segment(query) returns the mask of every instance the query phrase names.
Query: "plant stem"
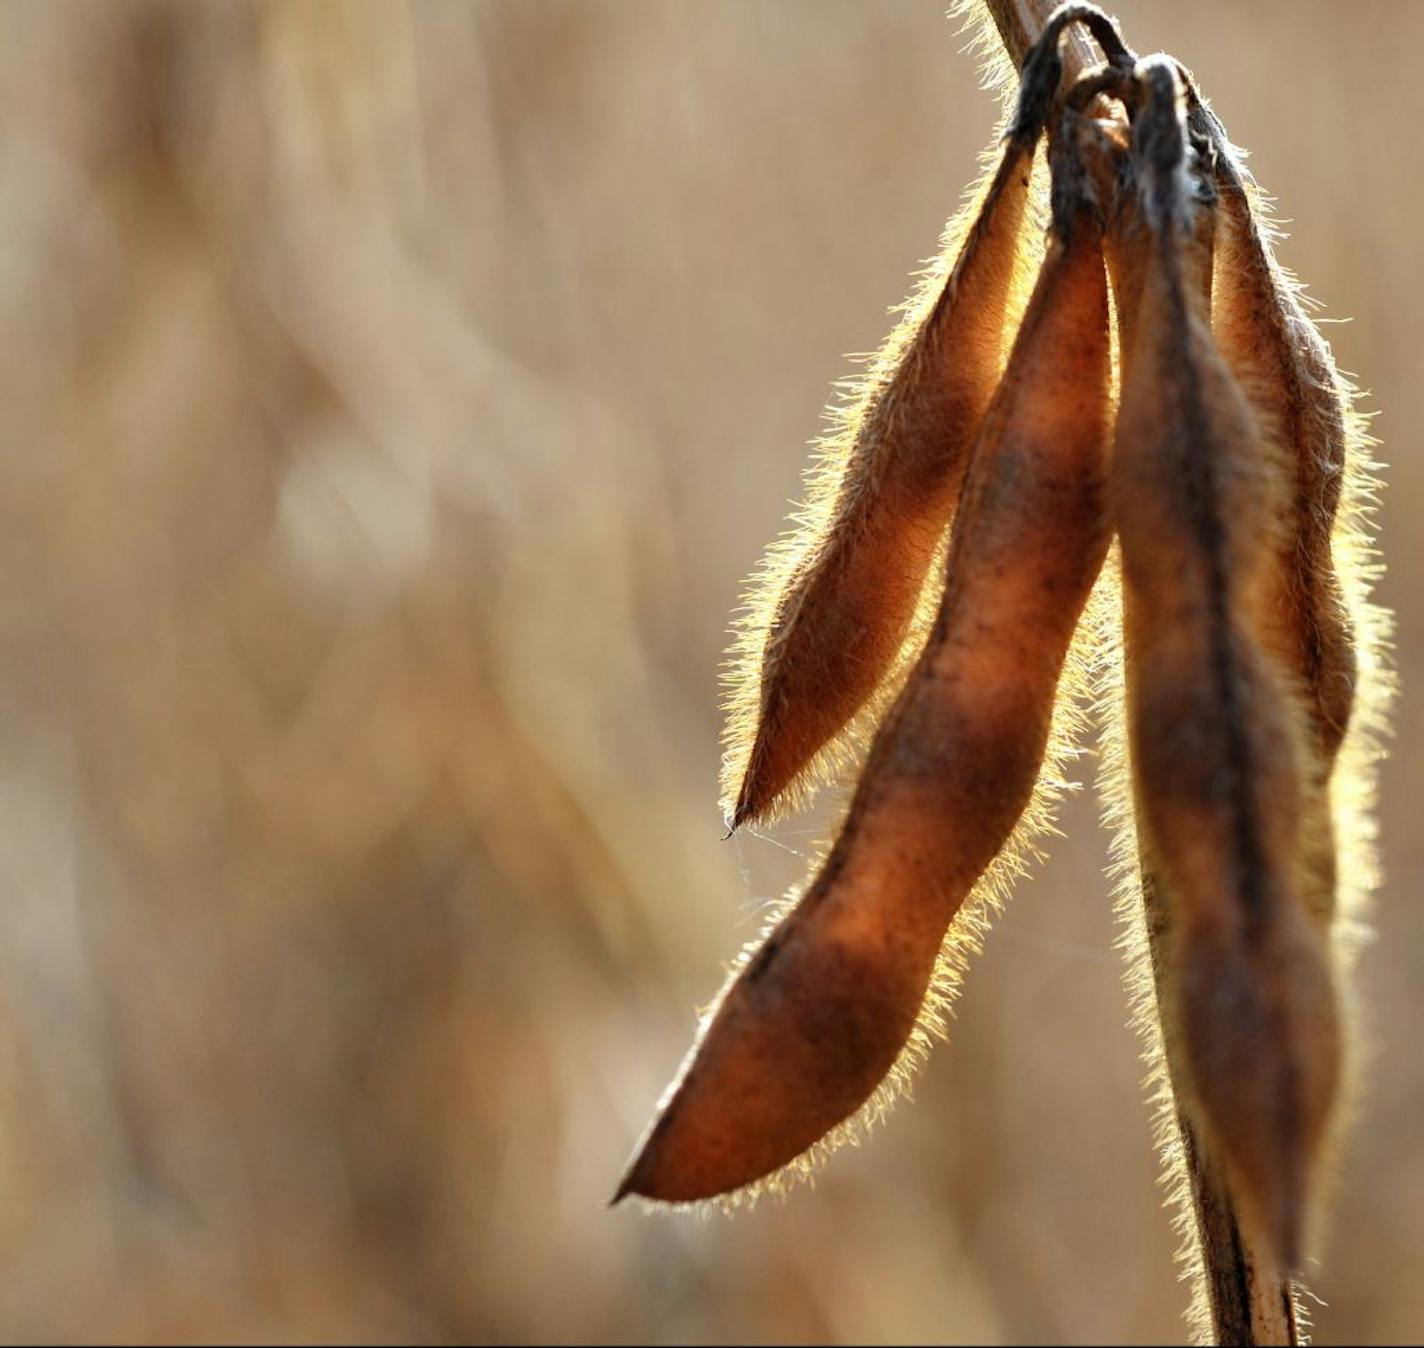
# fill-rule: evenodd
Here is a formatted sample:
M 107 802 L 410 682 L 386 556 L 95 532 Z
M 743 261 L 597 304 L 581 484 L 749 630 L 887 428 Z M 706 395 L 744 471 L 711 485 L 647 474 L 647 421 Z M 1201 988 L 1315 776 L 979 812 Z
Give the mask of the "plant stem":
M 1224 1345 L 1297 1345 L 1301 1342 L 1299 1322 L 1290 1282 L 1282 1277 L 1242 1225 L 1219 1161 L 1212 1155 L 1181 1106 L 1182 1092 L 1173 1041 L 1163 1026 L 1163 1051 L 1177 1106 L 1175 1114 L 1190 1191 L 1192 1218 L 1213 1342 Z M 1059 0 L 983 0 L 1010 58 L 1018 68 Z M 1144 919 L 1161 1021 L 1162 971 L 1170 960 L 1171 904 L 1146 861 L 1140 864 Z M 1074 26 L 1064 34 L 1063 49 L 1065 80 L 1070 81 L 1098 60 L 1086 34 Z
M 993 19 L 1006 50 L 1015 67 L 1021 68 L 1025 54 L 1042 32 L 1047 19 L 1058 6 L 1058 0 L 985 0 L 986 7 Z M 1065 32 L 1062 42 L 1065 83 L 1072 83 L 1084 70 L 1099 62 L 1089 38 L 1079 27 L 1073 26 Z

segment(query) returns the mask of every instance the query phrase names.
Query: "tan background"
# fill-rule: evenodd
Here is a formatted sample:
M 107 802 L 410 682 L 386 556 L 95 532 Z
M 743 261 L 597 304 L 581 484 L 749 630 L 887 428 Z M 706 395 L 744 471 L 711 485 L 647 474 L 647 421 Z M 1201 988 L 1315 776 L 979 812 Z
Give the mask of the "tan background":
M 3 3 L 0 12 L 0 1337 L 1014 1342 L 1179 1340 L 1181 1311 L 1123 1003 L 1090 788 L 1070 805 L 1050 865 L 1023 886 L 973 972 L 949 1043 L 872 1145 L 838 1156 L 817 1186 L 729 1223 L 603 1209 L 628 1150 L 762 899 L 800 875 L 815 820 L 723 844 L 715 800 L 717 667 L 738 585 L 781 520 L 844 353 L 872 349 L 973 168 L 996 114 L 939 3 L 750 3 Z M 1317 1282 L 1319 1343 L 1408 1341 L 1424 1330 L 1424 1110 L 1421 718 L 1408 690 L 1424 667 L 1418 431 L 1424 412 L 1419 63 L 1424 6 L 1389 3 L 1121 3 L 1129 39 L 1190 63 L 1295 229 L 1283 253 L 1346 325 L 1329 329 L 1342 363 L 1372 389 L 1390 475 L 1383 520 L 1406 692 L 1385 784 L 1386 884 L 1364 976 L 1376 1025 L 1374 1078 Z

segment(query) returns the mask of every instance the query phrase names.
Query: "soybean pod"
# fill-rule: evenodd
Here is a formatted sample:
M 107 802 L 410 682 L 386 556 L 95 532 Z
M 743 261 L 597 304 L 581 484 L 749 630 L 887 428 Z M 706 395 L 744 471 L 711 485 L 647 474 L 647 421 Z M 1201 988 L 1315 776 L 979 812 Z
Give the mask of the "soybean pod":
M 1298 894 L 1304 729 L 1297 704 L 1258 627 L 1284 530 L 1282 476 L 1241 389 L 1214 343 L 1207 309 L 1201 223 L 1190 182 L 1182 87 L 1173 62 L 1153 57 L 1138 66 L 1144 98 L 1133 129 L 1133 158 L 1146 246 L 1125 251 L 1121 295 L 1135 296 L 1126 345 L 1112 480 L 1113 513 L 1121 539 L 1130 746 L 1145 852 L 1160 870 L 1172 910 L 1171 962 L 1165 973 L 1167 1031 L 1184 1049 L 1189 1100 L 1266 1239 L 1286 1267 L 1296 1266 L 1314 1159 L 1333 1108 L 1338 1072 L 1338 1020 L 1328 958 Z
M 1061 8 L 1025 67 L 1018 105 L 999 162 L 943 289 L 891 373 L 872 381 L 865 406 L 853 418 L 851 440 L 828 512 L 791 542 L 773 547 L 749 601 L 750 614 L 731 664 L 723 796 L 732 827 L 767 817 L 808 781 L 852 718 L 883 684 L 900 655 L 928 572 L 958 503 L 969 452 L 1001 374 L 1004 330 L 1017 261 L 1022 251 L 1034 152 L 1060 79 L 1059 36 L 1069 23 L 1084 22 L 1114 53 L 1122 50 L 1112 26 L 1091 5 Z
M 811 887 L 728 984 L 618 1191 L 669 1201 L 693 1201 L 739 1189 L 785 1166 L 863 1106 L 895 1065 L 915 1028 L 948 928 L 1021 817 L 1040 773 L 1065 651 L 1109 546 L 1105 500 L 1110 368 L 1107 292 L 1100 225 L 1068 135 L 1054 144 L 1055 220 L 1049 247 L 1002 382 L 979 432 L 950 542 L 943 597 L 928 643 L 874 742 L 842 830 Z
M 1217 119 L 1198 107 L 1193 114 L 1216 145 L 1223 237 L 1213 321 L 1222 350 L 1250 401 L 1260 435 L 1269 441 L 1287 476 L 1286 521 L 1262 618 L 1264 634 L 1297 692 L 1310 732 L 1306 739 L 1301 868 L 1301 892 L 1320 926 L 1328 930 L 1336 909 L 1337 863 L 1329 784 L 1353 706 L 1356 678 L 1355 635 L 1333 559 L 1332 534 L 1344 479 L 1346 435 L 1345 409 L 1329 352 L 1273 258 L 1244 172 Z
M 1347 415 L 1330 353 L 1272 256 L 1247 178 L 1217 119 L 1205 114 L 1216 152 L 1223 236 L 1213 319 L 1221 349 L 1251 403 L 1261 434 L 1280 443 L 1292 469 L 1287 532 L 1283 539 L 1282 580 L 1272 611 L 1278 641 L 1305 689 L 1310 726 L 1328 772 L 1349 724 L 1356 676 L 1353 634 L 1332 555 L 1332 533 L 1344 482 Z

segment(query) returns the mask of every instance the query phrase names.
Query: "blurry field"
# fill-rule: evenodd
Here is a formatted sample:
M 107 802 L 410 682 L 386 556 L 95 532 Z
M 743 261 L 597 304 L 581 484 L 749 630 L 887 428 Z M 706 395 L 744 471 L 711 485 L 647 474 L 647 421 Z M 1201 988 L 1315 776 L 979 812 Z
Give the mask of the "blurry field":
M 890 1124 L 795 1195 L 729 1222 L 604 1209 L 627 1153 L 762 902 L 798 877 L 830 814 L 724 843 L 716 804 L 717 669 L 740 580 L 782 520 L 844 353 L 873 348 L 974 167 L 997 114 L 940 3 L 718 3 L 88 3 L 0 0 L 0 1339 L 38 1340 L 1179 1341 L 1181 1309 L 1122 996 L 1090 786 L 1068 807 L 1051 863 L 1022 887 L 971 975 L 952 1034 Z M 1374 1025 L 1372 1086 L 1342 1177 L 1317 1314 L 1319 1343 L 1410 1341 L 1424 1329 L 1424 1059 L 1418 1038 L 1424 969 L 1424 723 L 1410 689 L 1424 670 L 1424 511 L 1419 51 L 1424 5 L 1120 2 L 1129 39 L 1187 60 L 1294 228 L 1283 254 L 1327 304 L 1338 358 L 1372 390 L 1389 473 L 1383 520 L 1405 693 L 1383 791 L 1386 882 L 1363 975 Z

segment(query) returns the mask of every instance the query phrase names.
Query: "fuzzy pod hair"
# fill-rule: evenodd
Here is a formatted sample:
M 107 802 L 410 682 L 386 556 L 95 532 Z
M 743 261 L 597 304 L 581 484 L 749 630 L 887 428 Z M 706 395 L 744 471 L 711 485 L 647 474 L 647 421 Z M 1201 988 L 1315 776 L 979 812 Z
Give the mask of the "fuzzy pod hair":
M 1339 865 L 1330 795 L 1334 766 L 1349 725 L 1357 680 L 1355 626 L 1335 560 L 1332 539 L 1345 481 L 1348 411 L 1328 348 L 1273 259 L 1247 175 L 1218 120 L 1198 105 L 1192 119 L 1214 146 L 1222 222 L 1213 321 L 1222 351 L 1250 400 L 1259 432 L 1289 471 L 1287 522 L 1263 619 L 1264 634 L 1291 681 L 1308 724 L 1301 878 L 1302 892 L 1319 926 L 1328 932 L 1335 913 Z
M 1097 215 L 1058 181 L 1056 197 L 1065 204 L 1001 386 L 980 430 L 950 545 L 944 595 L 930 641 L 875 741 L 841 833 L 814 882 L 728 984 L 619 1190 L 672 1202 L 698 1201 L 758 1184 L 795 1161 L 867 1107 L 877 1112 L 940 1013 L 940 992 L 966 944 L 978 937 L 980 914 L 1022 852 L 1012 841 L 1026 813 L 1031 827 L 1043 810 L 1042 769 L 1052 741 L 1063 665 L 1109 544 L 1105 503 L 1110 371 L 1107 287 Z M 1054 178 L 1085 177 L 1055 149 Z
M 1221 349 L 1251 403 L 1259 434 L 1278 443 L 1290 464 L 1292 476 L 1279 584 L 1268 615 L 1273 637 L 1303 687 L 1312 732 L 1327 775 L 1348 728 L 1354 697 L 1356 665 L 1353 625 L 1334 560 L 1332 539 L 1345 481 L 1347 413 L 1329 348 L 1298 302 L 1295 291 L 1273 259 L 1246 174 L 1218 121 L 1201 111 L 1215 149 L 1220 222 L 1212 325 Z
M 868 731 L 883 714 L 920 647 L 933 606 L 924 584 L 956 508 L 971 444 L 997 383 L 1041 250 L 1037 236 L 1043 187 L 1032 180 L 1033 154 L 1063 79 L 1060 39 L 1074 26 L 1085 25 L 1115 62 L 1131 60 L 1113 25 L 1094 5 L 1061 6 L 1027 56 L 1001 154 L 967 207 L 947 227 L 939 256 L 864 379 L 850 383 L 808 478 L 808 500 L 793 531 L 773 544 L 750 582 L 727 670 L 722 802 L 732 828 L 797 807 L 817 780 L 837 776 L 863 751 Z
M 1273 256 L 1278 235 L 1267 200 L 1243 166 L 1241 155 L 1193 92 L 1192 130 L 1215 151 L 1218 216 L 1215 277 L 1215 321 L 1223 350 L 1258 419 L 1258 433 L 1287 439 L 1291 420 L 1268 415 L 1282 395 L 1261 385 L 1262 360 L 1297 361 L 1285 384 L 1297 401 L 1315 405 L 1293 424 L 1315 441 L 1316 462 L 1298 466 L 1299 446 L 1266 450 L 1289 483 L 1300 473 L 1304 490 L 1283 492 L 1282 522 L 1283 558 L 1321 557 L 1326 532 L 1348 634 L 1353 635 L 1353 709 L 1333 763 L 1328 752 L 1330 714 L 1311 713 L 1312 696 L 1301 688 L 1310 667 L 1299 655 L 1284 662 L 1315 735 L 1330 781 L 1313 800 L 1307 776 L 1300 887 L 1318 922 L 1326 921 L 1341 1037 L 1345 1048 L 1330 1131 L 1315 1162 L 1315 1209 L 1325 1206 L 1332 1160 L 1353 1108 L 1365 1057 L 1352 972 L 1364 940 L 1369 896 L 1379 882 L 1374 801 L 1395 684 L 1388 660 L 1392 617 L 1370 597 L 1383 569 L 1373 537 L 1379 483 L 1367 424 L 1351 381 L 1336 368 L 1299 284 Z M 1257 1299 L 1216 1283 L 1233 1277 L 1270 1278 L 1249 1250 L 1238 1250 L 1243 1267 L 1207 1266 L 1201 1241 L 1236 1247 L 1229 1215 L 1199 1209 L 1214 1188 L 1193 1178 L 1211 1163 L 1181 1113 L 1186 1085 L 1174 1081 L 1161 1005 L 1166 970 L 1154 967 L 1154 953 L 1171 951 L 1167 897 L 1155 892 L 1154 865 L 1134 806 L 1121 617 L 1115 606 L 1096 607 L 1095 719 L 1101 728 L 1099 787 L 1104 822 L 1112 837 L 1112 878 L 1132 1024 L 1141 1045 L 1153 1132 L 1163 1166 L 1162 1182 L 1180 1241 L 1178 1259 L 1192 1294 L 1187 1319 L 1195 1342 L 1221 1342 L 1217 1311 Z M 1248 352 L 1239 326 L 1253 298 L 1279 307 L 1281 316 L 1253 314 L 1269 337 Z M 1307 1323 L 1298 1283 L 1285 1284 L 1278 1322 L 1302 1329 Z M 1114 268 L 1119 347 L 1127 335 Z M 1330 889 L 1329 869 L 1335 869 L 1333 911 L 1319 897 Z M 1110 263 L 1121 237 L 1121 225 L 1109 231 Z M 1294 589 L 1296 605 L 1313 590 L 1304 583 Z M 1118 572 L 1116 548 L 1104 576 Z M 1275 609 L 1289 612 L 1275 588 Z
M 1287 528 L 1287 474 L 1271 459 L 1274 443 L 1257 435 L 1253 412 L 1214 343 L 1206 298 L 1211 266 L 1196 215 L 1185 167 L 1189 158 L 1181 84 L 1173 62 L 1153 58 L 1138 67 L 1147 98 L 1132 135 L 1144 243 L 1129 248 L 1122 294 L 1137 309 L 1125 347 L 1112 491 L 1125 580 L 1124 623 L 1131 759 L 1145 869 L 1164 893 L 1172 931 L 1158 946 L 1162 1010 L 1189 1104 L 1282 1268 L 1296 1268 L 1315 1164 L 1336 1101 L 1341 1032 L 1327 947 L 1308 919 L 1298 892 L 1305 740 L 1299 709 L 1258 630 Z
M 836 429 L 820 443 L 808 480 L 808 497 L 791 533 L 773 543 L 749 585 L 727 670 L 722 803 L 732 827 L 770 817 L 803 801 L 811 782 L 842 771 L 863 747 L 868 727 L 894 693 L 924 635 L 914 623 L 926 577 L 933 567 L 958 499 L 971 444 L 1003 368 L 1005 338 L 1021 309 L 1022 266 L 1032 255 L 1031 175 L 1037 134 L 1011 134 L 980 193 L 946 228 L 941 254 L 864 378 L 846 387 L 846 403 L 831 410 Z
M 1280 233 L 1271 222 L 1266 200 L 1218 118 L 1198 100 L 1190 116 L 1199 133 L 1213 144 L 1221 212 L 1213 322 L 1223 352 L 1252 404 L 1259 434 L 1280 444 L 1289 472 L 1287 524 L 1264 630 L 1296 692 L 1307 727 L 1300 875 L 1301 893 L 1329 944 L 1343 1026 L 1340 1098 L 1327 1145 L 1321 1190 L 1333 1179 L 1328 1167 L 1351 1121 L 1366 1055 L 1353 973 L 1365 929 L 1367 897 L 1377 881 L 1373 803 L 1394 679 L 1388 665 L 1389 616 L 1369 596 L 1382 567 L 1373 546 L 1371 516 L 1379 484 L 1355 388 L 1337 367 L 1328 343 L 1309 315 L 1316 306 L 1273 254 Z

